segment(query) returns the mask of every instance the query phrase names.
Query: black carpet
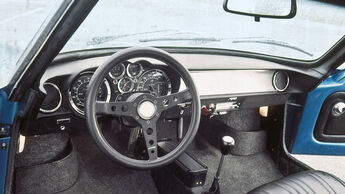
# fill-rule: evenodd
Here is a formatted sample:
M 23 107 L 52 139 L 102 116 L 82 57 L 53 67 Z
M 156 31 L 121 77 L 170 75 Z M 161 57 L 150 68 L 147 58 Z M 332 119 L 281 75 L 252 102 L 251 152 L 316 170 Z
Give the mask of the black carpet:
M 66 131 L 65 133 L 58 133 L 50 134 L 35 136 L 26 137 L 25 147 L 23 152 L 16 154 L 15 163 L 15 167 L 27 167 L 41 164 L 48 163 L 56 160 L 62 156 L 67 155 L 64 153 L 69 141 L 69 137 Z
M 278 179 L 282 177 L 281 173 L 280 173 L 267 152 L 261 152 L 256 154 L 245 156 L 237 156 L 229 155 L 225 157 L 220 177 L 220 183 L 221 193 L 245 193 L 261 185 Z M 203 137 L 199 135 L 195 140 L 193 144 L 190 145 L 188 149 L 188 153 L 190 153 L 196 158 L 208 166 L 208 171 L 206 181 L 204 188 L 209 189 L 211 185 L 217 169 L 219 162 L 221 154 L 219 150 L 212 145 Z
M 132 170 L 123 167 L 114 161 L 110 159 L 97 147 L 88 131 L 78 131 L 70 134 L 71 138 L 78 160 L 78 177 L 76 182 L 70 187 L 61 193 L 69 194 L 70 193 L 95 193 L 99 194 L 108 193 L 131 193 L 146 193 L 153 194 L 158 192 L 150 171 L 142 171 Z M 267 152 L 260 152 L 255 154 L 244 156 L 234 156 L 232 155 L 226 156 L 221 173 L 220 183 L 221 193 L 245 193 L 261 185 L 283 177 Z M 220 151 L 215 147 L 219 142 L 219 135 L 221 131 L 228 129 L 218 125 L 208 125 L 204 122 L 202 122 L 197 136 L 195 140 L 186 151 L 209 167 L 205 185 L 205 190 L 211 186 L 212 181 L 217 169 L 220 157 Z M 169 132 L 174 131 L 166 122 L 164 126 Z M 126 143 L 127 139 L 123 137 L 122 141 Z M 169 136 L 176 136 L 173 133 Z M 163 136 L 168 136 L 165 132 Z M 171 174 L 166 174 L 166 176 L 171 176 Z M 114 137 L 111 133 L 109 136 Z
M 76 152 L 74 150 L 70 143 L 66 150 L 67 155 L 57 160 L 30 166 L 26 166 L 20 167 L 15 169 L 15 193 L 31 194 L 39 194 L 56 193 L 64 190 L 72 186 L 76 182 L 78 175 L 78 164 Z M 29 158 L 30 163 L 32 158 Z
M 79 160 L 79 176 L 77 181 L 73 186 L 62 193 L 68 194 L 69 193 L 73 194 L 78 193 L 95 193 L 99 194 L 118 193 L 125 194 L 144 193 L 153 194 L 158 192 L 151 176 L 150 171 L 141 171 L 131 170 L 123 167 L 108 158 L 104 153 L 100 151 L 87 131 L 83 131 L 71 135 L 72 142 L 78 154 Z

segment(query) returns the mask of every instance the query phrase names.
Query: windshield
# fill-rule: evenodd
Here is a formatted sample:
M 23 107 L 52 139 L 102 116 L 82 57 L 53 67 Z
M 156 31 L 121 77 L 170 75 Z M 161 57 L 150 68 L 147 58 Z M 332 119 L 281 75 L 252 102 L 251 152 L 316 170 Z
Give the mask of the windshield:
M 55 13 L 55 7 L 59 7 L 61 0 L 55 0 L 48 3 L 44 0 L 26 0 L 28 1 L 1 0 L 0 3 L 0 87 L 3 87 L 7 85 L 10 79 L 20 64 L 17 64 L 18 60 L 30 42 L 38 30 L 44 28 L 44 21 L 49 19 L 49 14 Z
M 330 49 L 345 33 L 345 7 L 337 4 L 324 3 L 320 1 L 298 0 L 297 5 L 297 15 L 292 19 L 268 19 L 262 18 L 260 22 L 255 22 L 253 17 L 232 14 L 224 11 L 222 7 L 223 0 L 171 0 L 167 1 L 157 0 L 143 0 L 139 1 L 129 0 L 102 0 L 96 6 L 67 44 L 63 50 L 64 51 L 111 47 L 146 46 L 213 48 L 231 50 L 246 51 L 302 60 L 313 60 L 318 58 Z

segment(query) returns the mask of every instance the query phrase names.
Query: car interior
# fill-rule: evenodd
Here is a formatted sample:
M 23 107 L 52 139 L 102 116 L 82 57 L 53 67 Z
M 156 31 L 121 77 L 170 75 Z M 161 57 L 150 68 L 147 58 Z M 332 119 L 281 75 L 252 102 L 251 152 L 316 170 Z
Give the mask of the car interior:
M 35 101 L 42 101 L 36 114 L 21 131 L 21 135 L 26 137 L 23 151 L 15 155 L 14 192 L 19 193 L 201 193 L 211 188 L 224 148 L 224 136 L 232 137 L 233 141 L 224 157 L 220 172 L 219 188 L 222 193 L 239 193 L 248 192 L 260 186 L 291 174 L 308 171 L 309 167 L 292 158 L 286 150 L 284 141 L 290 141 L 285 131 L 294 126 L 287 126 L 286 115 L 300 115 L 299 100 L 304 98 L 306 92 L 313 88 L 319 82 L 316 78 L 293 68 L 265 60 L 235 56 L 227 56 L 219 54 L 190 53 L 184 50 L 167 50 L 167 54 L 187 68 L 200 95 L 200 104 L 195 105 L 200 114 L 194 113 L 193 90 L 175 104 L 175 98 L 187 91 L 188 79 L 174 65 L 175 61 L 162 59 L 147 51 L 153 51 L 165 55 L 165 51 L 143 48 L 132 48 L 123 52 L 119 50 L 89 51 L 72 52 L 58 55 L 49 66 L 37 84 L 41 92 L 35 95 Z M 153 164 L 154 169 L 146 170 L 146 165 L 111 159 L 108 152 L 99 147 L 88 130 L 89 114 L 97 114 L 96 122 L 104 140 L 120 154 L 132 159 L 153 161 L 175 149 L 191 129 L 192 120 L 197 116 L 200 121 L 195 138 L 181 155 L 166 165 Z M 145 117 L 151 117 L 151 111 L 141 112 L 141 108 L 148 111 L 151 104 L 138 106 L 138 115 L 130 118 L 130 110 L 122 114 L 125 104 L 115 104 L 110 102 L 129 102 L 127 106 L 132 106 L 137 101 L 127 100 L 137 94 L 141 94 L 135 100 L 146 95 L 146 100 L 154 96 L 150 102 L 157 100 L 157 109 L 163 110 L 156 120 L 156 140 L 152 139 L 156 148 L 157 155 L 148 153 L 152 144 L 146 142 L 145 131 L 151 128 L 137 126 L 139 121 L 147 121 Z M 92 106 L 86 99 L 88 85 L 97 73 L 101 75 L 93 94 L 101 109 L 96 113 L 87 113 L 85 106 Z M 103 74 L 95 71 L 100 69 L 99 64 L 107 64 Z M 117 107 L 113 110 L 101 103 L 106 102 Z M 260 69 L 253 69 L 252 64 L 261 63 Z M 214 69 L 205 69 L 203 62 Z M 135 52 L 126 58 L 120 56 Z M 158 99 L 165 96 L 173 96 L 170 98 Z
M 26 107 L 18 113 L 12 129 L 15 151 L 11 153 L 14 159 L 9 161 L 10 169 L 6 179 L 9 192 L 18 193 L 203 193 L 345 193 L 345 184 L 338 178 L 328 173 L 315 170 L 290 155 L 290 149 L 295 137 L 308 93 L 314 89 L 338 66 L 344 62 L 344 38 L 318 61 L 308 62 L 257 54 L 215 49 L 176 47 L 146 47 L 141 46 L 80 50 L 58 53 L 45 68 L 35 70 L 36 74 L 28 74 L 28 79 L 37 76 L 31 87 L 25 91 L 18 87 L 17 92 L 25 92 Z M 58 50 L 59 41 L 54 41 L 55 45 Z M 58 37 L 59 33 L 51 35 Z

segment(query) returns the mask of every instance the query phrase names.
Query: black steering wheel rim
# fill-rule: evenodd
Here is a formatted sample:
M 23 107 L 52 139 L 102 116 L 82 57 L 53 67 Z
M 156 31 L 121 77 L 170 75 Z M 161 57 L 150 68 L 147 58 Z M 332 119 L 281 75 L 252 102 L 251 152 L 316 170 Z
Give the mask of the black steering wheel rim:
M 191 76 L 186 68 L 185 68 L 168 53 L 160 49 L 151 47 L 132 47 L 117 52 L 113 55 L 96 70 L 90 81 L 86 96 L 85 116 L 86 116 L 87 125 L 92 136 L 100 149 L 110 157 L 121 164 L 131 168 L 140 169 L 147 169 L 156 168 L 168 164 L 176 159 L 181 154 L 185 151 L 188 146 L 193 140 L 197 132 L 200 120 L 200 113 L 201 115 L 199 94 Z M 183 139 L 179 143 L 176 148 L 167 154 L 161 157 L 158 157 L 153 160 L 137 160 L 121 154 L 111 146 L 103 135 L 97 120 L 96 109 L 96 99 L 98 88 L 106 75 L 114 65 L 133 58 L 139 58 L 141 57 L 152 58 L 161 61 L 166 64 L 176 72 L 177 72 L 184 81 L 191 95 L 191 118 L 189 127 Z

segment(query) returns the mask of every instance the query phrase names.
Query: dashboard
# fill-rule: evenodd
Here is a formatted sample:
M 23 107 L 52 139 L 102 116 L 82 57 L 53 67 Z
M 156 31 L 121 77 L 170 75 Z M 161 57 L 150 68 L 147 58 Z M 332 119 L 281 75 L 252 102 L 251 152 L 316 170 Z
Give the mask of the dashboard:
M 203 110 L 211 110 L 215 113 L 224 114 L 230 110 L 284 104 L 293 94 L 303 94 L 309 91 L 318 84 L 318 78 L 308 73 L 299 71 L 299 69 L 253 58 L 207 54 L 171 53 L 173 57 L 188 69 L 199 92 Z M 84 110 L 87 87 L 96 68 L 105 62 L 113 52 L 106 54 L 96 54 L 81 51 L 59 55 L 48 68 L 42 76 L 38 84 L 41 91 L 46 94 L 37 117 L 39 125 L 50 125 L 43 128 L 51 128 L 63 130 L 72 124 L 81 125 L 85 124 Z M 181 91 L 185 88 L 184 82 L 169 66 L 158 61 L 146 58 L 137 58 L 114 65 L 99 87 L 97 101 L 113 101 L 120 100 L 125 96 L 134 92 L 145 92 L 160 96 Z

